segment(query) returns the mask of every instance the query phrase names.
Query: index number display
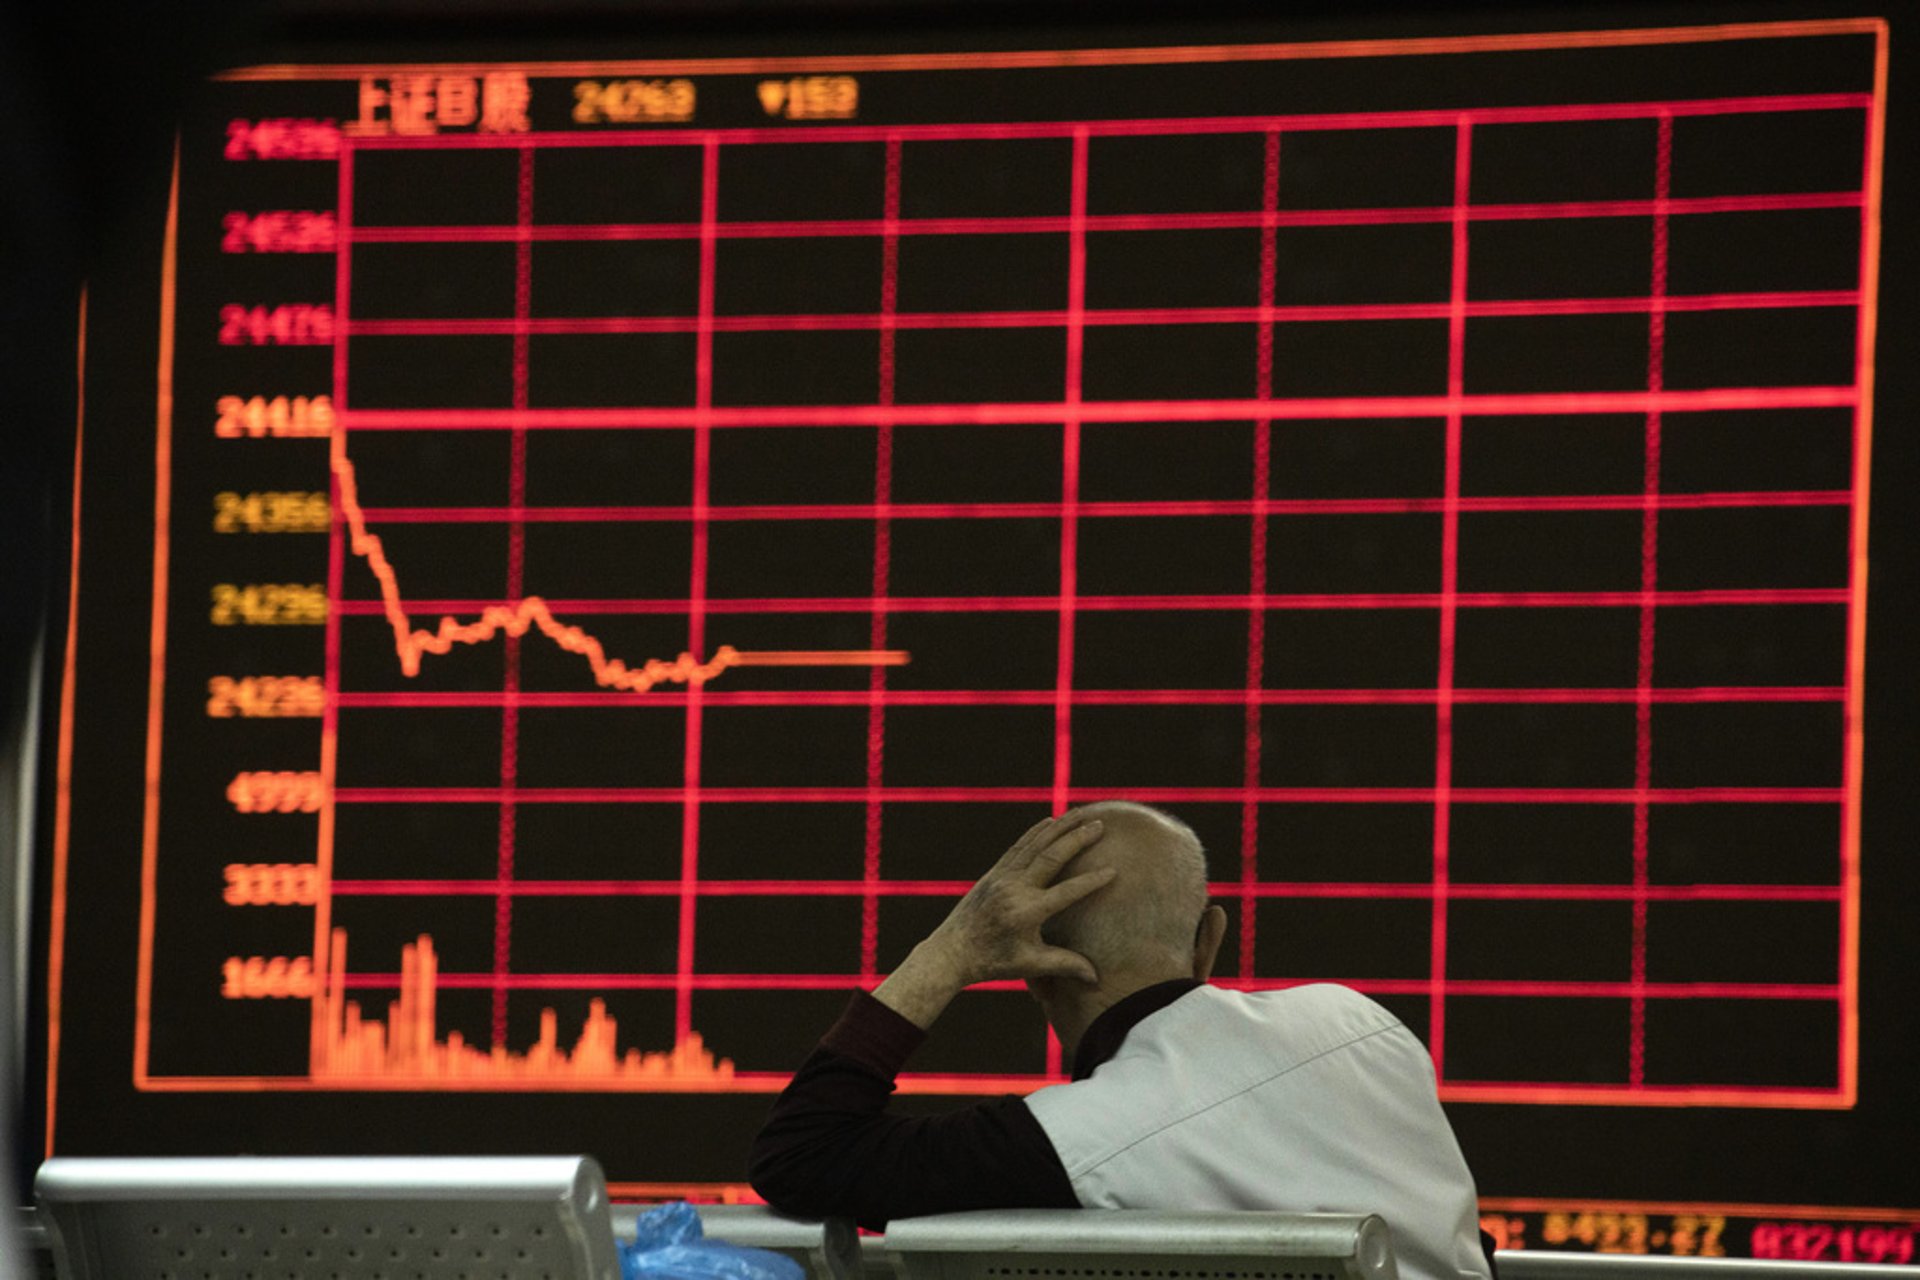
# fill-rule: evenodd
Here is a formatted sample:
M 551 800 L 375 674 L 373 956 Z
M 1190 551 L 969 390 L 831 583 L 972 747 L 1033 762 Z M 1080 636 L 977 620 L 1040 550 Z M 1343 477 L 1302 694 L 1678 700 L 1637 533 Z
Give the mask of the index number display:
M 282 905 L 314 905 L 318 900 L 320 881 L 318 866 L 308 863 L 232 863 L 223 868 L 225 883 L 223 902 L 235 906 Z
M 208 683 L 207 715 L 212 718 L 299 718 L 320 716 L 325 708 L 321 676 L 213 676 Z
M 316 990 L 312 958 L 308 956 L 286 957 L 231 957 L 223 963 L 222 997 L 230 999 L 312 998 Z
M 852 76 L 817 75 L 759 82 L 757 94 L 766 115 L 790 119 L 852 119 L 859 113 L 859 82 Z
M 318 771 L 283 771 L 248 771 L 237 774 L 226 788 L 226 796 L 237 812 L 244 813 L 313 813 L 321 809 L 325 796 L 325 788 Z
M 1710 1215 L 1676 1215 L 1673 1221 L 1670 1251 L 1676 1256 L 1725 1257 L 1726 1251 L 1721 1239 L 1725 1226 L 1725 1217 Z
M 325 437 L 331 433 L 334 419 L 331 397 L 327 395 L 304 396 L 244 397 L 228 395 L 220 397 L 216 403 L 215 435 L 224 439 L 275 437 Z
M 1652 1230 L 1648 1214 L 1625 1212 L 1554 1212 L 1546 1214 L 1542 1223 L 1541 1242 L 1548 1248 L 1583 1248 L 1602 1253 L 1645 1254 L 1659 1249 L 1673 1256 L 1720 1257 L 1726 1253 L 1722 1238 L 1727 1220 L 1722 1216 L 1699 1214 L 1675 1214 L 1666 1230 Z
M 219 338 L 220 345 L 237 346 L 300 345 L 328 345 L 335 340 L 332 307 L 324 304 L 291 304 L 268 307 L 227 304 L 221 308 Z
M 217 583 L 211 589 L 210 621 L 217 626 L 247 625 L 321 625 L 326 621 L 328 604 L 324 588 L 318 584 L 247 584 Z
M 304 118 L 270 118 L 257 120 L 232 119 L 227 126 L 224 155 L 227 160 L 265 160 L 334 159 L 339 155 L 340 131 L 337 123 L 331 120 Z
M 1543 1225 L 1543 1241 L 1550 1246 L 1583 1245 L 1597 1252 L 1642 1254 L 1649 1251 L 1649 1221 L 1647 1215 L 1631 1213 L 1549 1213 Z
M 1755 1225 L 1751 1237 L 1751 1253 L 1754 1258 L 1805 1261 L 1833 1261 L 1896 1265 L 1911 1264 L 1915 1257 L 1915 1229 L 1909 1226 L 1885 1226 L 1808 1222 L 1762 1222 Z
M 603 82 L 590 80 L 577 82 L 574 87 L 576 103 L 571 116 L 576 122 L 583 124 L 658 122 L 683 122 L 693 119 L 697 91 L 692 80 L 682 79 L 628 79 Z
M 316 491 L 273 491 L 244 493 L 224 491 L 214 496 L 213 530 L 217 533 L 303 533 L 326 532 L 331 518 L 328 494 Z
M 294 211 L 282 210 L 256 213 L 230 212 L 223 217 L 222 250 L 227 253 L 312 253 L 333 251 L 336 245 L 337 223 L 333 211 Z

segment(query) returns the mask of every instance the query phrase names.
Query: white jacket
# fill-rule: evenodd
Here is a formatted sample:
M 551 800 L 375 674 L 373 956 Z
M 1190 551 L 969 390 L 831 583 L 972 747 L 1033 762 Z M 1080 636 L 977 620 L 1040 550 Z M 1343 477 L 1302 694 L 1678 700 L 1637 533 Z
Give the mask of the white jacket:
M 1252 994 L 1202 986 L 1140 1021 L 1127 1033 L 1119 1051 L 1084 1080 L 1035 1091 L 1026 1101 L 1056 1149 L 1082 1207 L 1265 1209 L 1379 1214 L 1387 1222 L 1403 1280 L 1488 1280 L 1489 1270 L 1480 1247 L 1473 1179 L 1438 1101 L 1431 1059 L 1420 1041 L 1384 1008 L 1348 987 L 1319 984 Z

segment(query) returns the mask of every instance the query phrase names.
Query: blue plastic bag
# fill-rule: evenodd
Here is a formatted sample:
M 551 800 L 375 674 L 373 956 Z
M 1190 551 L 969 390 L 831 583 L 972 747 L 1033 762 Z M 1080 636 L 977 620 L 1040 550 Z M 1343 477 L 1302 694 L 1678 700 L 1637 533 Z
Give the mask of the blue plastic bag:
M 781 1254 L 703 1238 L 701 1222 L 693 1205 L 676 1201 L 648 1211 L 636 1221 L 636 1241 L 619 1245 L 624 1280 L 806 1280 L 805 1271 L 799 1264 Z

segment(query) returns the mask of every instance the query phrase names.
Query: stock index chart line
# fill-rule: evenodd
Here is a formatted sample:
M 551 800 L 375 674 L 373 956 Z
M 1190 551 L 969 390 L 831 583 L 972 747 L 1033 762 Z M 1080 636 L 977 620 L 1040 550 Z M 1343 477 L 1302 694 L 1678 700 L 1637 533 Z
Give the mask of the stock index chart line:
M 1446 1096 L 1469 1100 L 1840 1107 L 1851 1098 L 1864 484 L 1877 191 L 1878 93 L 1815 91 L 1419 108 L 1087 117 L 567 129 L 553 112 L 493 132 L 340 130 L 333 145 L 331 399 L 320 767 L 312 789 L 263 771 L 229 792 L 240 812 L 317 813 L 312 958 L 281 992 L 311 1003 L 307 1075 L 160 1069 L 146 1086 L 763 1093 L 784 1079 L 777 998 L 874 985 L 976 872 L 957 852 L 1071 805 L 1120 793 L 1189 814 L 1215 854 L 1214 891 L 1237 915 L 1223 983 L 1257 990 L 1334 979 L 1375 994 L 1427 1039 Z M 1750 1079 L 1686 1065 L 1705 1036 L 1769 1023 L 1812 1027 L 1835 1064 Z M 943 1056 L 903 1082 L 913 1092 L 987 1093 L 1060 1078 L 1060 1046 L 1039 1037 L 998 1057 Z M 1698 952 L 1690 934 L 1790 916 L 1821 958 L 1739 968 Z M 1789 182 L 1705 160 L 1728 137 L 1810 154 L 1859 130 L 1862 166 L 1812 165 Z M 1561 1028 L 1579 1052 L 1501 1064 L 1493 1033 L 1507 1019 Z M 1716 740 L 1808 742 L 1765 769 Z M 1198 195 L 1154 185 L 1169 157 L 1193 153 Z M 1727 661 L 1742 628 L 1778 637 L 1768 661 Z M 1850 466 L 1762 464 L 1804 442 Z M 1778 845 L 1740 865 L 1714 852 L 1778 831 Z M 1607 182 L 1566 177 L 1591 153 L 1618 159 Z

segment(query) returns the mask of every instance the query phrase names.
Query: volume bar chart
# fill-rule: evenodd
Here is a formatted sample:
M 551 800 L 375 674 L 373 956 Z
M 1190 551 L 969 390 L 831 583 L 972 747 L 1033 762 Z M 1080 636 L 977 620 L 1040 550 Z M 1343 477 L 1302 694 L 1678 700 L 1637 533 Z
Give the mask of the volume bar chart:
M 658 1089 L 723 1087 L 732 1077 L 731 1063 L 714 1060 L 695 1035 L 666 1053 L 618 1052 L 617 1024 L 595 1000 L 571 1051 L 559 1045 L 557 1019 L 551 1008 L 541 1011 L 539 1039 L 522 1054 L 497 1046 L 488 1053 L 466 1044 L 457 1030 L 440 1039 L 436 1031 L 437 962 L 430 938 L 424 935 L 402 949 L 399 993 L 385 1020 L 363 1018 L 358 1001 L 346 1000 L 346 936 L 337 929 L 330 941 L 331 972 L 327 986 L 326 1034 L 316 1046 L 313 1078 L 347 1088 L 421 1088 L 448 1081 L 464 1088 L 482 1088 L 503 1082 L 570 1080 L 612 1086 Z

